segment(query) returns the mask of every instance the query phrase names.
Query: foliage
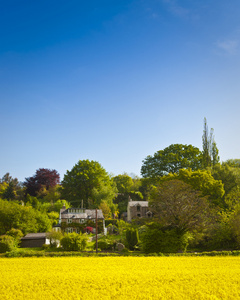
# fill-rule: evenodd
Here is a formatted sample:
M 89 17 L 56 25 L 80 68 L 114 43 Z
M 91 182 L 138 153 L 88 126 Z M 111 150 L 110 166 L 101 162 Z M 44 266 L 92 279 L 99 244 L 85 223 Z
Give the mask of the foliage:
M 62 182 L 62 189 L 61 193 L 63 198 L 65 199 L 75 206 L 81 205 L 82 201 L 85 208 L 95 208 L 99 206 L 102 199 L 113 199 L 116 191 L 113 182 L 108 174 L 102 166 L 98 162 L 94 161 L 84 160 L 80 160 L 72 169 L 71 171 L 67 171 Z
M 240 159 L 230 159 L 226 160 L 224 163 L 223 161 L 223 165 L 227 165 L 234 168 L 240 168 Z
M 182 180 L 186 183 L 191 185 L 193 189 L 200 191 L 202 196 L 208 196 L 211 203 L 221 206 L 222 206 L 222 196 L 223 198 L 225 192 L 224 190 L 224 186 L 221 181 L 221 180 L 214 179 L 214 178 L 209 171 L 205 170 L 201 170 L 193 171 L 189 169 L 187 170 L 181 170 L 179 171 L 179 175 L 174 178 Z
M 81 251 L 85 250 L 87 243 L 88 238 L 86 234 L 78 233 L 80 234 L 78 234 L 74 232 L 73 233 L 65 234 L 64 235 L 60 242 L 63 249 L 67 251 Z
M 107 250 L 113 250 L 114 246 L 114 242 L 108 239 L 104 238 L 99 240 L 98 241 L 98 249 L 101 249 L 102 251 Z M 96 241 L 94 244 L 94 249 L 96 249 Z
M 11 236 L 7 235 L 2 235 L 4 236 L 0 236 L 0 253 L 4 253 L 8 251 L 13 251 L 16 247 L 17 246 L 16 243 L 15 239 Z
M 123 234 L 130 226 L 130 224 L 126 222 L 125 221 L 120 219 L 121 220 L 117 220 L 117 224 L 118 230 L 120 235 L 124 235 Z
M 37 196 L 41 189 L 45 189 L 48 190 L 53 187 L 60 183 L 60 177 L 59 173 L 55 170 L 41 168 L 37 170 L 35 175 L 31 177 L 26 178 L 24 183 L 23 183 L 26 188 L 26 194 L 28 194 L 32 196 Z M 44 192 L 43 195 L 45 196 Z
M 144 161 L 141 169 L 141 173 L 144 178 L 155 178 L 163 176 L 169 173 L 178 173 L 179 170 L 185 168 L 190 168 L 194 170 L 200 169 L 201 165 L 202 153 L 198 148 L 191 145 L 173 144 L 163 150 L 158 151 L 152 156 L 149 155 Z
M 15 241 L 15 244 L 17 247 L 20 243 L 21 239 L 23 236 L 23 235 L 22 231 L 18 229 L 12 228 L 12 229 L 6 232 L 6 235 L 13 237 Z
M 142 250 L 146 253 L 156 253 L 160 252 L 165 253 L 174 253 L 180 251 L 182 251 L 186 249 L 188 243 L 188 239 L 189 235 L 186 233 L 179 232 L 176 228 L 164 227 L 160 224 L 155 222 L 152 222 L 146 226 L 146 228 L 141 235 L 141 246 Z
M 239 185 L 240 185 L 240 176 L 239 169 L 237 168 L 232 167 L 227 164 L 223 164 L 221 165 L 219 164 L 213 168 L 212 173 L 213 178 L 217 180 L 221 180 L 224 185 L 224 188 L 226 195 L 231 192 L 231 190 L 235 188 Z
M 9 173 L 6 173 L 0 180 L 0 197 L 9 201 L 12 200 L 18 199 L 21 195 L 22 188 L 17 178 L 12 178 Z
M 128 228 L 126 231 L 126 239 L 128 247 L 130 250 L 134 250 L 137 245 L 139 241 L 138 230 L 135 228 Z
M 115 182 L 117 187 L 118 193 L 128 193 L 132 191 L 134 183 L 133 184 L 133 179 L 125 173 L 125 174 L 114 176 L 116 177 L 113 177 L 114 182 Z
M 61 231 L 56 231 L 52 229 L 51 231 L 47 233 L 47 238 L 49 238 L 50 242 L 50 246 L 53 247 L 58 247 L 58 246 L 60 243 L 60 241 L 63 237 L 63 235 Z
M 214 139 L 213 132 L 214 131 L 212 127 L 209 135 L 208 130 L 207 121 L 205 117 L 204 120 L 204 127 L 202 139 L 203 144 L 202 167 L 205 168 L 214 166 L 219 163 L 219 161 L 220 159 L 218 154 L 219 152 Z
M 19 203 L 5 201 L 0 199 L 0 234 L 4 234 L 8 231 L 12 229 L 12 228 L 19 229 L 25 234 L 31 232 L 44 232 L 48 231 L 51 226 L 51 223 L 47 215 L 36 210 L 31 207 L 24 206 L 17 204 Z
M 180 232 L 184 232 L 191 231 L 195 229 L 200 229 L 205 227 L 208 219 L 209 209 L 208 202 L 206 198 L 201 196 L 199 192 L 193 189 L 190 185 L 183 182 L 179 180 L 170 180 L 172 181 L 167 181 L 157 187 L 154 193 L 153 193 L 151 201 L 149 203 L 151 210 L 156 218 L 161 222 L 163 226 L 169 226 L 176 229 Z
M 16 199 L 17 193 L 16 195 L 16 191 L 15 191 L 13 182 L 10 182 L 3 193 L 2 194 L 3 199 L 5 199 L 9 201 L 12 200 Z
M 54 211 L 50 211 L 52 212 L 47 213 L 48 217 L 51 222 L 52 227 L 53 226 L 57 224 L 58 224 L 59 218 L 59 213 Z

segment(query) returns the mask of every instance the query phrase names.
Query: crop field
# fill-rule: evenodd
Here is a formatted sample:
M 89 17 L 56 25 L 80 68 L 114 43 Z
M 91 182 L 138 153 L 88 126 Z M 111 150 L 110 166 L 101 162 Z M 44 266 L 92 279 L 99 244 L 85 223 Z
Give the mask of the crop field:
M 50 299 L 94 299 L 98 300 L 103 299 L 196 299 L 240 299 L 240 257 L 235 257 L 61 257 L 53 258 L 0 258 L 1 271 L 0 280 L 0 299 L 35 300 Z

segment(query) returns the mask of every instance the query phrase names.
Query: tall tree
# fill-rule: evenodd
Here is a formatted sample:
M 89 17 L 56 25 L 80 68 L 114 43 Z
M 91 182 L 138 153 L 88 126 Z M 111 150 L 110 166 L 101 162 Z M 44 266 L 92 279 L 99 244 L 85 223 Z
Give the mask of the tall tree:
M 205 117 L 204 119 L 204 126 L 202 139 L 203 151 L 202 160 L 202 164 L 203 168 L 205 168 L 214 166 L 219 163 L 219 151 L 216 144 L 213 133 L 214 131 L 212 127 L 209 134 L 207 123 L 207 121 Z
M 26 188 L 26 194 L 30 194 L 32 196 L 36 196 L 38 193 L 42 188 L 46 188 L 46 190 L 49 190 L 49 188 L 53 187 L 60 183 L 60 177 L 59 173 L 55 170 L 45 169 L 46 168 L 41 168 L 37 170 L 35 175 L 31 177 L 25 179 L 25 182 L 23 183 Z
M 173 144 L 163 150 L 158 151 L 152 156 L 149 155 L 144 161 L 141 169 L 141 173 L 144 178 L 155 178 L 163 176 L 169 173 L 178 173 L 180 169 L 186 168 L 190 168 L 195 171 L 201 167 L 202 153 L 198 148 L 191 145 Z
M 170 174 L 166 176 L 162 177 L 161 181 L 164 182 L 164 181 L 175 180 L 180 180 L 188 184 L 195 190 L 199 191 L 202 196 L 207 196 L 210 204 L 215 204 L 213 205 L 218 206 L 222 207 L 224 205 L 223 201 L 223 197 L 225 192 L 224 190 L 224 186 L 221 180 L 218 180 L 212 176 L 211 172 L 207 170 L 202 170 L 192 171 L 191 169 L 185 170 L 187 169 L 181 169 L 178 174 Z
M 154 217 L 158 219 L 164 226 L 169 226 L 176 229 L 181 232 L 185 232 L 190 231 L 201 229 L 206 225 L 208 210 L 208 202 L 206 198 L 201 196 L 199 192 L 195 190 L 189 185 L 179 180 L 172 180 L 164 183 L 162 185 L 158 186 L 149 204 L 154 214 Z
M 85 208 L 93 208 L 99 206 L 102 200 L 106 200 L 113 199 L 117 191 L 115 185 L 109 175 L 106 171 L 98 162 L 94 161 L 84 160 L 80 160 L 72 169 L 71 171 L 67 171 L 63 178 L 62 185 L 62 189 L 61 193 L 63 198 L 70 202 L 73 206 L 81 206 L 82 201 Z

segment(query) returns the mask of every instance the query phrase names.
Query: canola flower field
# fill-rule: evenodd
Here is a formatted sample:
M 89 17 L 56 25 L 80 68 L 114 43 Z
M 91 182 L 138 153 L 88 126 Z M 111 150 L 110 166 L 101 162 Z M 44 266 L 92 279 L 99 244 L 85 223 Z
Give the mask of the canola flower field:
M 0 299 L 34 300 L 57 299 L 73 300 L 82 299 L 105 299 L 174 299 L 240 299 L 240 257 L 61 257 L 53 258 L 0 258 L 1 273 L 0 278 Z

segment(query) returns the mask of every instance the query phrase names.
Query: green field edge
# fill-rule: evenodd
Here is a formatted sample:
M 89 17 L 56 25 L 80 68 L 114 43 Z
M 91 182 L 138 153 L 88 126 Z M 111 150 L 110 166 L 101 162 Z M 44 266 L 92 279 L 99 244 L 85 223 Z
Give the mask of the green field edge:
M 81 252 L 75 251 L 53 251 L 37 250 L 33 250 L 17 249 L 19 250 L 3 253 L 0 254 L 0 258 L 24 257 L 82 257 L 116 257 L 125 256 L 142 257 L 157 256 L 162 257 L 162 256 L 166 257 L 175 256 L 190 256 L 188 257 L 197 256 L 240 256 L 240 250 L 228 251 L 221 251 L 199 252 L 195 252 L 173 253 L 146 253 L 130 251 L 126 252 L 104 252 L 98 251 L 97 253 L 94 251 L 85 251 Z

